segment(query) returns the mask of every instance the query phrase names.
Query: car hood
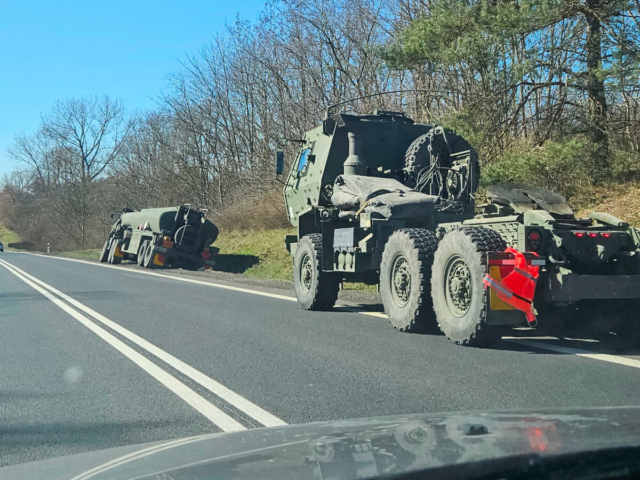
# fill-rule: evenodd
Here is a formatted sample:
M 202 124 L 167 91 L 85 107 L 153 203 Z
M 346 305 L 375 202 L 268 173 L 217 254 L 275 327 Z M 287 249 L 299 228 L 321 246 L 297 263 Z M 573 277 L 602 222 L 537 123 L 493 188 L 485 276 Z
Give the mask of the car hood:
M 448 466 L 499 458 L 530 456 L 542 457 L 613 448 L 640 446 L 640 407 L 571 409 L 412 415 L 334 421 L 223 433 L 111 449 L 2 468 L 0 474 L 3 479 L 141 479 L 268 478 L 350 479 L 402 473 L 413 470 Z

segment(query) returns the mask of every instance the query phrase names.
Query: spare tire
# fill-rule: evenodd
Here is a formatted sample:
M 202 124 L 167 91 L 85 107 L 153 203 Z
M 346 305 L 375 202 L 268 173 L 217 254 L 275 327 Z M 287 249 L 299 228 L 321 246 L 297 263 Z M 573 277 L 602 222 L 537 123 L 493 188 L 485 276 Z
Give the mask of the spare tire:
M 471 193 L 475 192 L 478 186 L 480 174 L 480 170 L 477 153 L 471 146 L 468 141 L 456 133 L 452 130 L 445 129 L 439 126 L 435 126 L 425 134 L 418 137 L 413 141 L 407 150 L 405 156 L 405 168 L 409 170 L 413 182 L 415 182 L 417 174 L 423 169 L 430 166 L 434 160 L 434 155 L 440 156 L 443 167 L 451 167 L 451 154 L 467 151 L 470 151 L 471 160 L 472 178 Z M 415 184 L 408 186 L 415 187 Z

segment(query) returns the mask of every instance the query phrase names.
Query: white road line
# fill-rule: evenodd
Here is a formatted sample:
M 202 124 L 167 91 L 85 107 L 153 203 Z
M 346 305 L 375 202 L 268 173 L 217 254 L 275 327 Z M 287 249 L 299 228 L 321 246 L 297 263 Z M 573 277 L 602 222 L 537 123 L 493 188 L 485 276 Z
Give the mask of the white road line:
M 76 262 L 102 267 L 119 269 L 120 271 L 124 271 L 156 276 L 167 279 L 172 279 L 180 281 L 242 292 L 290 301 L 297 301 L 295 297 L 280 295 L 254 290 L 215 283 L 183 278 L 135 269 L 123 269 L 120 267 L 104 264 L 74 259 L 29 253 L 26 254 L 61 260 Z M 531 341 L 517 337 L 501 337 L 505 340 L 536 348 L 549 350 L 564 349 L 561 353 L 572 354 L 587 358 L 594 359 L 611 363 L 640 368 L 640 362 L 624 357 L 594 353 L 587 351 Z M 340 309 L 364 315 L 381 318 L 388 318 L 386 314 L 381 312 L 373 312 L 361 310 L 356 307 L 343 305 L 339 305 Z
M 54 256 L 23 252 L 28 255 L 39 256 L 52 259 L 68 261 L 86 264 L 99 267 L 110 268 L 120 271 L 149 275 L 161 278 L 174 280 L 201 285 L 217 288 L 230 290 L 289 301 L 297 302 L 296 297 L 277 294 L 239 287 L 230 286 L 209 281 L 203 281 L 162 274 L 134 268 L 130 269 L 107 264 Z M 346 311 L 381 318 L 388 318 L 386 314 L 381 312 L 374 312 L 362 310 L 352 306 L 339 304 L 337 306 Z
M 295 302 L 298 300 L 294 297 L 255 290 L 221 284 L 217 283 L 185 278 L 157 273 L 140 269 L 127 269 L 113 265 L 68 258 L 23 252 L 28 255 L 39 256 L 52 259 L 68 261 L 82 263 L 99 267 L 116 269 L 120 271 L 149 275 L 162 278 L 203 285 L 218 288 L 246 293 Z
M 228 403 L 263 425 L 268 427 L 286 425 L 284 421 L 256 405 L 250 401 L 165 351 L 92 309 L 18 268 L 0 259 L 1 264 L 8 265 L 29 279 L 47 289 L 91 317 L 110 328 L 129 340 L 201 385 Z
M 381 318 L 388 319 L 388 317 L 385 313 L 381 312 L 376 312 L 363 310 L 357 307 L 350 306 L 344 305 L 336 305 L 337 311 L 344 311 L 366 315 Z
M 501 337 L 506 341 L 531 347 L 566 354 L 574 355 L 582 357 L 636 368 L 640 368 L 640 361 L 624 357 L 605 354 L 594 353 L 589 351 L 545 343 L 527 339 L 523 339 L 516 337 Z
M 246 430 L 244 426 L 206 400 L 184 384 L 120 340 L 79 313 L 57 298 L 48 291 L 33 282 L 5 261 L 0 260 L 1 264 L 10 272 L 50 300 L 56 305 L 66 312 L 140 367 L 191 406 L 224 431 L 235 431 Z

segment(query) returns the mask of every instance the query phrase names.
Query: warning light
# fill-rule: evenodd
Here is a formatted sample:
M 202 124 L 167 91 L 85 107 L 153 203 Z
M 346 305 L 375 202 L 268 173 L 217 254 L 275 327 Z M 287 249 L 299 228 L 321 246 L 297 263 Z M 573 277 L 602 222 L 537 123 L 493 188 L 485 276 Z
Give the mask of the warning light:
M 581 238 L 585 236 L 585 233 L 583 232 L 574 232 L 574 235 L 577 237 Z
M 604 233 L 602 234 L 604 238 L 609 238 L 611 235 L 611 233 Z
M 540 231 L 536 230 L 531 230 L 528 235 L 528 242 L 529 248 L 531 251 L 535 251 L 539 250 L 540 247 L 542 242 L 542 235 Z
M 589 233 L 589 236 L 593 238 L 597 237 L 598 235 L 598 233 Z

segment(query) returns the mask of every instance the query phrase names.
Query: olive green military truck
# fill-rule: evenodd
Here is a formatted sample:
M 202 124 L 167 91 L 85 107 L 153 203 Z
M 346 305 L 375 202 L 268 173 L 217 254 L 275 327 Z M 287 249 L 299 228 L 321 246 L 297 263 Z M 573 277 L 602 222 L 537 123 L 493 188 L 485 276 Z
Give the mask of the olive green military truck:
M 144 209 L 137 211 L 126 208 L 119 214 L 100 253 L 100 261 L 118 265 L 122 260 L 136 261 L 138 265 L 147 268 L 178 267 L 195 270 L 215 266 L 212 256 L 217 250 L 210 246 L 218 236 L 218 228 L 206 218 L 206 211 L 196 210 L 190 204 L 173 207 Z
M 640 298 L 640 242 L 637 231 L 625 222 L 606 213 L 595 213 L 586 219 L 577 218 L 562 196 L 541 188 L 519 185 L 504 185 L 487 188 L 488 204 L 476 205 L 475 198 L 480 172 L 477 154 L 464 138 L 442 127 L 416 123 L 402 112 L 378 111 L 371 115 L 331 114 L 328 110 L 323 124 L 307 132 L 300 141 L 302 145 L 285 180 L 284 195 L 289 221 L 299 232 L 284 239 L 293 258 L 295 291 L 303 309 L 324 310 L 334 307 L 342 281 L 378 284 L 386 315 L 393 326 L 400 331 L 423 331 L 438 327 L 448 338 L 461 345 L 480 344 L 500 334 L 493 326 L 526 324 L 535 325 L 537 309 L 543 306 L 561 307 L 583 299 L 619 300 Z M 284 153 L 277 151 L 277 174 L 284 173 Z

